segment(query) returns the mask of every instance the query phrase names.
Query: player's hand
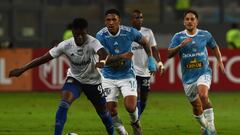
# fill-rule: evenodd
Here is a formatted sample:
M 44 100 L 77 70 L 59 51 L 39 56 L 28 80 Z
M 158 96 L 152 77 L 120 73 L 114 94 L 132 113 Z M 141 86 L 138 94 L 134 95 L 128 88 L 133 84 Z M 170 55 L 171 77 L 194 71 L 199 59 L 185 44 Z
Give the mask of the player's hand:
M 100 61 L 101 62 L 97 62 L 95 65 L 95 67 L 99 68 L 103 68 L 105 65 L 105 63 Z
M 127 53 L 120 54 L 120 56 L 121 58 L 130 59 L 131 61 L 133 54 L 132 52 L 125 52 Z
M 157 63 L 157 66 L 161 76 L 163 75 L 164 71 L 164 66 L 162 62 L 161 61 Z
M 181 46 L 183 47 L 187 45 L 188 43 L 192 42 L 192 38 L 186 38 L 186 39 L 182 41 Z
M 218 65 L 220 68 L 222 73 L 225 74 L 225 69 L 224 65 L 222 61 L 218 61 Z
M 153 56 L 149 56 L 148 59 L 148 68 L 150 72 L 151 75 L 154 75 L 157 69 L 155 68 L 157 68 L 155 62 L 155 58 L 154 60 Z
M 17 77 L 21 75 L 23 72 L 24 74 L 24 70 L 21 68 L 16 68 L 18 69 L 14 69 L 9 72 L 9 77 Z

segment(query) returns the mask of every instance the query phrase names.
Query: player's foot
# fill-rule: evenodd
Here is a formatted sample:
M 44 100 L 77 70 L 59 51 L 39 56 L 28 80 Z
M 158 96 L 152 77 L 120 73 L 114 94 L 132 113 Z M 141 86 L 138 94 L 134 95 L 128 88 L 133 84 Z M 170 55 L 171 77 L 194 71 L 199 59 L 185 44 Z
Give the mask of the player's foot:
M 138 119 L 135 123 L 131 123 L 131 124 L 133 131 L 134 135 L 142 135 L 142 129 L 140 123 L 140 122 Z
M 128 133 L 124 127 L 122 125 L 121 127 L 117 127 L 116 130 L 117 131 L 119 135 L 128 135 Z

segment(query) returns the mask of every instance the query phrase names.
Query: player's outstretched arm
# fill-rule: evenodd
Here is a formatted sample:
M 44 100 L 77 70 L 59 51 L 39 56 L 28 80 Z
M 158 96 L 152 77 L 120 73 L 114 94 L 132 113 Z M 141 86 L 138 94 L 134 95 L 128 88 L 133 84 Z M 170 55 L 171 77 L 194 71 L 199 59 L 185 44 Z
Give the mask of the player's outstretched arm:
M 181 49 L 189 43 L 192 42 L 192 38 L 187 38 L 181 42 L 180 45 L 179 45 L 174 48 L 168 48 L 168 58 L 171 58 L 175 56 L 180 50 Z
M 224 65 L 222 61 L 222 56 L 220 51 L 218 45 L 214 48 L 213 49 L 213 53 L 216 58 L 218 62 L 218 66 L 219 66 L 223 74 L 224 72 L 225 74 L 225 69 Z
M 21 75 L 23 73 L 29 69 L 36 67 L 49 61 L 53 59 L 53 58 L 49 53 L 49 52 L 44 55 L 33 60 L 29 63 L 19 68 L 14 69 L 9 72 L 9 77 L 17 77 Z

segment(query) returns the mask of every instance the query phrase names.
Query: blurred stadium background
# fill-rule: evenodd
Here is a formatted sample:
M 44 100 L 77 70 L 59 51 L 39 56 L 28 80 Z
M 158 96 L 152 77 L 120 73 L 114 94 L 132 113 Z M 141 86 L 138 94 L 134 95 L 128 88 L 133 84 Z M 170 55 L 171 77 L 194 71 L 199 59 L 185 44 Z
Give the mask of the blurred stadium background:
M 8 78 L 8 72 L 12 69 L 18 67 L 43 54 L 53 46 L 53 42 L 62 40 L 63 34 L 68 24 L 76 17 L 85 17 L 89 22 L 89 33 L 94 36 L 98 30 L 104 26 L 104 11 L 110 8 L 116 8 L 121 11 L 122 19 L 122 24 L 130 25 L 130 14 L 133 9 L 140 9 L 144 15 L 144 26 L 151 28 L 155 35 L 161 55 L 166 67 L 166 72 L 162 78 L 157 74 L 156 78 L 152 80 L 152 91 L 155 91 L 150 95 L 149 106 L 143 116 L 142 122 L 145 135 L 188 135 L 199 134 L 201 133 L 191 115 L 191 108 L 183 93 L 180 76 L 178 59 L 167 60 L 166 49 L 173 34 L 183 29 L 182 20 L 176 20 L 175 0 L 0 0 L 0 42 L 2 47 L 11 44 L 12 48 L 0 48 L 0 130 L 0 135 L 45 135 L 52 134 L 55 114 L 60 97 L 58 92 L 64 82 L 65 72 L 67 68 L 67 63 L 64 57 L 59 58 L 32 70 L 28 71 L 18 78 Z M 226 75 L 222 75 L 216 67 L 216 62 L 210 53 L 209 61 L 213 69 L 213 77 L 211 97 L 216 111 L 216 124 L 219 131 L 219 135 L 239 135 L 240 119 L 238 115 L 240 112 L 240 101 L 239 97 L 240 93 L 240 49 L 231 50 L 227 48 L 226 33 L 232 23 L 236 23 L 240 24 L 240 0 L 191 0 L 191 8 L 198 10 L 200 17 L 200 24 L 199 28 L 208 30 L 212 33 L 220 46 L 223 54 L 223 60 L 226 67 Z M 83 135 L 105 135 L 100 122 L 85 96 L 73 105 L 73 109 L 70 109 L 69 120 L 66 126 L 66 131 L 75 131 Z M 129 130 L 128 116 L 121 107 L 120 113 L 123 115 L 123 119 Z
M 165 48 L 167 47 L 169 40 L 173 33 L 182 29 L 182 21 L 175 21 L 175 0 L 107 0 L 0 0 L 0 42 L 8 41 L 12 42 L 14 46 L 22 48 L 27 47 L 36 48 L 47 47 L 51 47 L 51 41 L 55 39 L 62 40 L 62 34 L 67 25 L 73 18 L 78 16 L 85 17 L 90 23 L 89 31 L 93 36 L 103 25 L 104 10 L 111 8 L 116 8 L 120 10 L 123 17 L 123 24 L 129 24 L 129 15 L 134 8 L 140 9 L 145 14 L 145 26 L 152 28 L 155 34 L 160 47 Z M 232 22 L 240 22 L 240 10 L 239 6 L 240 4 L 239 0 L 191 0 L 191 8 L 196 9 L 200 15 L 201 26 L 211 32 L 219 42 L 222 47 L 226 47 L 225 36 L 226 31 Z

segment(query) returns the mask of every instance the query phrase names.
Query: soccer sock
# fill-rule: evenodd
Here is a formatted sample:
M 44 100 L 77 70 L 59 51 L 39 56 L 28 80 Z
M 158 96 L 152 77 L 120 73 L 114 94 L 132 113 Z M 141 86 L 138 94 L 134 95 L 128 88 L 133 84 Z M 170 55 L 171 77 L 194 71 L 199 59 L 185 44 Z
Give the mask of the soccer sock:
M 114 135 L 114 130 L 112 118 L 109 112 L 107 111 L 100 111 L 102 112 L 98 112 L 98 114 L 102 120 L 102 121 L 104 124 L 108 133 L 108 135 Z
M 130 117 L 132 123 L 135 123 L 138 119 L 138 108 L 136 107 L 135 111 L 133 113 L 129 113 Z
M 139 98 L 137 105 L 138 109 L 138 114 L 140 120 L 140 117 L 144 110 L 146 106 L 146 102 L 142 102 Z
M 215 129 L 214 122 L 214 115 L 213 108 L 209 108 L 209 109 L 204 110 L 204 115 L 206 119 L 211 126 L 211 127 Z
M 68 109 L 70 106 L 70 105 L 67 101 L 63 100 L 60 102 L 60 104 L 56 114 L 56 120 L 55 127 L 55 131 L 54 135 L 62 135 L 62 131 L 67 118 L 67 113 Z
M 114 115 L 116 116 L 112 116 L 113 124 L 117 131 L 120 135 L 125 134 L 127 133 L 126 129 L 125 129 L 121 120 L 118 116 L 119 115 Z
M 203 114 L 202 114 L 198 116 L 194 116 L 197 121 L 201 126 L 201 127 L 206 128 L 208 127 L 208 123 L 206 119 Z

